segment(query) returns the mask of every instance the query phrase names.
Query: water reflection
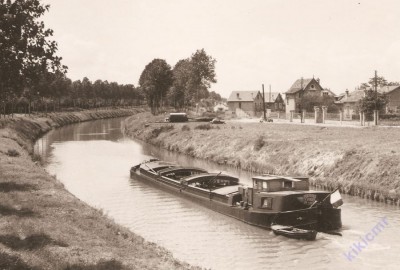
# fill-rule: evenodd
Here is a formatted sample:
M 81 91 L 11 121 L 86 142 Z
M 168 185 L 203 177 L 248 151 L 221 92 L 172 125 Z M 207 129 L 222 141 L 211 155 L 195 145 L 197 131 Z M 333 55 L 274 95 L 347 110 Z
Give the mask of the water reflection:
M 102 209 L 112 218 L 150 241 L 158 243 L 173 252 L 175 257 L 193 264 L 216 269 L 335 269 L 339 268 L 352 269 L 377 269 L 384 265 L 386 269 L 397 269 L 397 253 L 400 249 L 400 238 L 397 232 L 400 222 L 400 210 L 392 206 L 353 197 L 344 197 L 343 216 L 343 237 L 324 234 L 319 234 L 316 241 L 311 242 L 294 240 L 275 236 L 270 232 L 254 227 L 212 211 L 187 200 L 157 189 L 144 183 L 129 179 L 129 168 L 144 159 L 152 156 L 186 165 L 201 167 L 211 171 L 225 171 L 238 175 L 243 179 L 250 179 L 251 174 L 169 152 L 124 138 L 120 131 L 120 120 L 113 119 L 82 123 L 55 130 L 40 139 L 34 149 L 47 161 L 46 169 L 62 181 L 68 190 L 87 203 Z M 353 262 L 349 262 L 344 255 L 354 243 L 367 233 L 384 216 L 388 217 L 389 225 L 370 245 L 361 252 Z

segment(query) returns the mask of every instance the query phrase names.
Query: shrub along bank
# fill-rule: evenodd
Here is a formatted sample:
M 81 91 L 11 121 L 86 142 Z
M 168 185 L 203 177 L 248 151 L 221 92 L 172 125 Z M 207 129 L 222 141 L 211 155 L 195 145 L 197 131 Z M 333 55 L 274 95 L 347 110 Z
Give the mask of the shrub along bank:
M 196 157 L 261 173 L 270 173 L 288 175 L 305 175 L 310 177 L 311 184 L 330 190 L 340 186 L 341 192 L 400 205 L 400 143 L 399 139 L 400 132 L 399 128 L 379 127 L 363 128 L 333 127 L 268 123 L 247 123 L 229 122 L 223 125 L 211 125 L 192 122 L 186 123 L 157 123 L 162 117 L 156 118 L 146 113 L 129 117 L 125 122 L 124 132 L 133 137 L 172 151 L 176 151 Z
M 50 114 L 46 117 L 20 117 L 0 120 L 0 269 L 156 269 L 189 269 L 193 267 L 175 260 L 169 252 L 151 243 L 147 242 L 141 237 L 118 225 L 97 210 L 82 202 L 64 189 L 63 185 L 32 160 L 32 151 L 34 141 L 43 134 L 53 128 L 72 123 L 97 119 L 126 116 L 142 112 L 142 109 L 115 109 L 117 110 L 88 111 L 72 113 Z

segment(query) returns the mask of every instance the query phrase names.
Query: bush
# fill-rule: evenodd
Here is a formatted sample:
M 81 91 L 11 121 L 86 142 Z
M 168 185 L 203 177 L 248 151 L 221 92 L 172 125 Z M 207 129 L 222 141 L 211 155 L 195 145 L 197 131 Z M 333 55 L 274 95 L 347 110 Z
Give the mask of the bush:
M 182 129 L 180 130 L 185 131 L 190 131 L 190 127 L 186 125 L 182 126 Z
M 154 138 L 158 137 L 161 133 L 170 131 L 170 130 L 174 129 L 174 126 L 172 125 L 165 125 L 161 126 L 152 130 L 151 132 L 152 136 L 152 138 Z
M 55 245 L 63 247 L 67 247 L 68 245 L 60 241 L 56 241 L 52 239 L 52 238 L 45 234 L 35 234 L 30 236 L 29 236 L 24 239 L 20 239 L 19 237 L 12 235 L 0 235 L 0 243 L 14 250 L 34 250 L 39 249 L 47 245 Z
M 213 128 L 212 127 L 210 124 L 203 124 L 196 126 L 195 129 L 205 130 L 209 130 Z
M 256 151 L 259 151 L 265 144 L 265 142 L 263 136 L 258 136 L 258 137 L 255 141 L 253 149 Z
M 11 157 L 16 157 L 20 156 L 20 154 L 17 150 L 13 149 L 9 149 L 7 152 L 7 155 Z

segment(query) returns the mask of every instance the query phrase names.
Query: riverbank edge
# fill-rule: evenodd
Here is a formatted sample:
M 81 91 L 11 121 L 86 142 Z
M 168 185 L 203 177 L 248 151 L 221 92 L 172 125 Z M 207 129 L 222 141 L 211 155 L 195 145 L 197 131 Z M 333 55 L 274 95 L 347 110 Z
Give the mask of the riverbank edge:
M 54 176 L 50 176 L 40 165 L 33 155 L 33 148 L 35 141 L 52 129 L 70 124 L 93 120 L 129 116 L 145 111 L 143 108 L 97 110 L 62 113 L 51 113 L 44 116 L 15 117 L 0 120 L 0 195 L 0 213 L 2 234 L 0 232 L 0 268 L 11 269 L 87 269 L 106 267 L 116 269 L 199 269 L 186 263 L 176 260 L 169 251 L 153 243 L 149 242 L 115 222 L 98 210 L 81 201 L 68 192 L 64 187 Z M 40 241 L 48 244 L 33 249 L 15 248 L 15 242 L 23 241 L 34 238 L 29 236 L 42 237 Z M 28 243 L 31 248 L 33 243 Z
M 200 146 L 200 150 L 196 149 L 192 146 L 187 146 L 189 141 L 196 141 L 196 145 L 206 145 L 208 142 L 195 134 L 209 131 L 218 132 L 222 129 L 218 126 L 214 126 L 207 123 L 191 123 L 181 124 L 181 130 L 177 131 L 174 126 L 168 123 L 162 124 L 163 116 L 151 116 L 147 113 L 139 118 L 131 117 L 126 120 L 123 127 L 123 132 L 128 136 L 171 151 L 189 155 L 196 158 L 204 159 L 221 164 L 259 173 L 268 173 L 271 168 L 270 164 L 263 162 L 254 163 L 228 157 L 221 155 L 223 146 L 207 149 L 206 157 Z M 291 171 L 290 174 L 311 175 L 310 180 L 310 185 L 324 190 L 333 191 L 338 188 L 341 193 L 395 205 L 400 206 L 400 196 L 399 191 L 376 184 L 371 188 L 370 184 L 360 182 L 356 183 L 353 182 L 343 175 L 339 175 L 333 168 L 338 165 L 345 162 L 345 158 L 351 160 L 350 164 L 359 161 L 358 155 L 365 150 L 357 151 L 353 149 L 347 149 L 337 161 L 333 164 L 328 165 L 320 164 L 318 171 L 305 172 Z M 257 137 L 254 141 L 248 141 L 254 148 L 259 147 L 261 148 L 269 143 L 265 140 L 257 141 L 261 137 Z M 236 140 L 230 135 L 225 134 L 218 138 L 221 142 L 228 141 L 234 142 Z M 353 171 L 350 168 L 346 175 L 362 174 L 358 168 Z M 239 123 L 236 129 L 242 129 L 246 127 L 247 123 Z M 312 164 L 315 160 L 314 156 L 305 162 Z M 238 123 L 229 125 L 233 132 Z M 286 161 L 292 160 L 289 156 L 279 158 Z M 239 156 L 245 156 L 239 150 L 234 152 Z M 175 141 L 171 141 L 172 136 L 177 136 Z M 324 155 L 322 148 L 318 154 Z M 381 176 L 387 175 L 387 170 Z M 184 135 L 179 137 L 178 132 Z M 276 149 L 270 149 L 270 151 L 276 151 Z M 247 156 L 249 160 L 253 157 Z M 344 129 L 347 127 L 337 127 Z M 154 125 L 151 123 L 158 123 Z M 324 168 L 327 169 L 325 173 Z

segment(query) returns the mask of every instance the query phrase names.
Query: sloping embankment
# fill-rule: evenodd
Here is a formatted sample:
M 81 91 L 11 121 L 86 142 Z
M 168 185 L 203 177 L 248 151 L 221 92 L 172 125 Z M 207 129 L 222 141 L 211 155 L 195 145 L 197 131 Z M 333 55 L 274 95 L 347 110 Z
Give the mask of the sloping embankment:
M 308 175 L 313 185 L 331 190 L 337 187 L 344 193 L 400 205 L 400 142 L 399 138 L 400 128 L 366 128 L 326 127 L 265 123 L 237 123 L 233 122 L 222 125 L 211 125 L 203 123 L 154 123 L 158 119 L 146 114 L 128 118 L 125 122 L 125 133 L 131 136 L 166 149 L 183 153 L 196 157 L 234 166 L 247 170 L 263 173 L 271 173 L 289 175 Z
M 34 141 L 43 134 L 53 128 L 72 123 L 91 120 L 132 115 L 142 111 L 142 109 L 91 111 L 57 114 L 49 114 L 47 118 L 27 117 L 0 120 L 0 269 L 76 269 L 80 270 L 101 269 L 191 269 L 189 265 L 175 260 L 169 252 L 151 243 L 147 242 L 141 237 L 116 224 L 105 216 L 99 211 L 85 204 L 64 189 L 63 185 L 54 178 L 46 173 L 43 168 L 32 161 L 31 153 Z

